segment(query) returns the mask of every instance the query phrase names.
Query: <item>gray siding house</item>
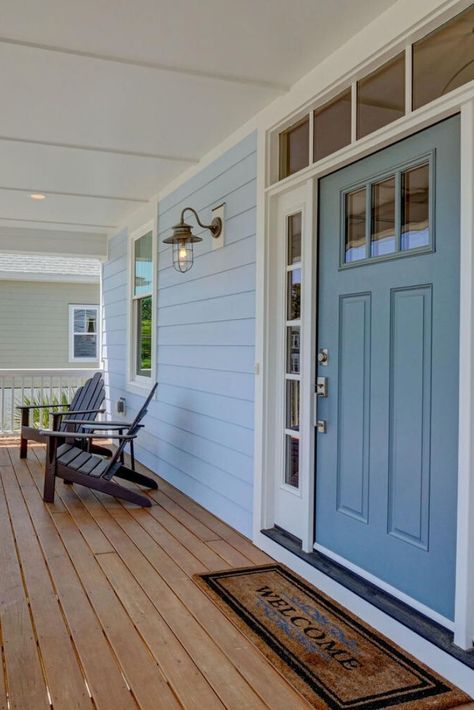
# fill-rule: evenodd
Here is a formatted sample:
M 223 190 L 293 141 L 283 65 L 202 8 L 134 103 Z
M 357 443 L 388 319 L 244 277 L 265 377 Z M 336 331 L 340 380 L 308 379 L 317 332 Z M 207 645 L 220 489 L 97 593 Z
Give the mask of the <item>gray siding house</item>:
M 100 309 L 100 264 L 96 261 L 55 257 L 0 254 L 0 369 L 57 369 L 98 368 L 100 361 L 99 323 Z

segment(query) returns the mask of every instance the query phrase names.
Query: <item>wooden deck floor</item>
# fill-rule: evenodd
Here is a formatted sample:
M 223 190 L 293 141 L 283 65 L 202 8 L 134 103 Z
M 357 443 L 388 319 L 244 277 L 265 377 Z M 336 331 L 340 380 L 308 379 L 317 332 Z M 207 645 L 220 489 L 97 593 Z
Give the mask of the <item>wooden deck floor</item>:
M 32 446 L 27 462 L 19 460 L 17 441 L 0 440 L 0 635 L 3 671 L 0 675 L 0 710 L 24 710 L 92 708 L 103 710 L 190 708 L 210 710 L 214 708 L 296 710 L 309 707 L 243 635 L 217 609 L 190 579 L 194 573 L 268 562 L 269 558 L 234 530 L 163 481 L 159 492 L 152 494 L 158 504 L 146 510 L 58 481 L 55 504 L 45 505 L 41 498 L 43 448 Z
M 191 581 L 193 573 L 268 562 L 269 558 L 246 539 L 165 482 L 153 496 L 159 505 L 144 510 L 77 486 L 66 486 L 58 480 L 55 504 L 46 505 L 41 501 L 43 447 L 31 447 L 27 462 L 19 460 L 17 441 L 0 440 L 0 628 L 4 670 L 0 674 L 0 708 L 23 710 L 97 708 L 103 710 L 175 708 L 279 708 L 285 710 L 309 707 L 282 677 Z

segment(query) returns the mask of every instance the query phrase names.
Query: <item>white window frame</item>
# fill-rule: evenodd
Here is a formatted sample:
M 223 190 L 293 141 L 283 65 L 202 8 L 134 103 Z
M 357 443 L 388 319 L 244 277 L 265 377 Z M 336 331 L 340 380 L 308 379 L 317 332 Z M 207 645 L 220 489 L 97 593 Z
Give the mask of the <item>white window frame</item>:
M 69 317 L 68 320 L 68 328 L 69 358 L 69 362 L 73 363 L 78 362 L 84 363 L 85 362 L 98 363 L 100 359 L 100 337 L 101 329 L 100 306 L 99 304 L 70 304 L 68 308 Z M 74 335 L 76 334 L 74 331 L 74 312 L 77 310 L 95 310 L 96 314 L 96 356 L 91 358 L 87 357 L 76 357 L 74 354 Z
M 129 268 L 128 291 L 128 317 L 127 340 L 128 344 L 127 355 L 127 390 L 140 394 L 149 391 L 156 380 L 156 339 L 157 325 L 156 320 L 157 306 L 157 239 L 155 221 L 151 220 L 134 231 L 129 236 L 129 245 L 128 264 Z M 136 323 L 135 302 L 139 299 L 149 294 L 152 299 L 152 334 L 151 373 L 149 378 L 136 374 L 136 358 L 137 354 L 136 343 Z M 152 233 L 152 285 L 150 293 L 137 296 L 134 293 L 134 260 L 135 242 L 150 232 Z

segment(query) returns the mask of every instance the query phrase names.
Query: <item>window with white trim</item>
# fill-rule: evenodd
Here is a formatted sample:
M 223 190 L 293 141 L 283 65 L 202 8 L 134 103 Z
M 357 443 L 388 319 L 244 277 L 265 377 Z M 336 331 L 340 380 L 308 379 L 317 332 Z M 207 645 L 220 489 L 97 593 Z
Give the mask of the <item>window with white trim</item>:
M 287 256 L 285 269 L 286 273 L 286 335 L 285 404 L 285 450 L 284 483 L 293 488 L 299 488 L 300 484 L 300 391 L 301 373 L 300 364 L 301 342 L 301 299 L 302 265 L 301 253 L 302 239 L 302 213 L 298 212 L 288 216 L 286 222 L 286 250 Z
M 99 358 L 99 306 L 87 304 L 78 305 L 74 304 L 69 306 L 69 362 L 96 362 Z
M 153 359 L 152 315 L 153 311 L 153 232 L 151 230 L 132 241 L 132 291 L 131 295 L 132 305 L 131 321 L 132 325 L 131 334 L 131 379 L 139 382 L 144 378 L 148 379 L 152 377 Z

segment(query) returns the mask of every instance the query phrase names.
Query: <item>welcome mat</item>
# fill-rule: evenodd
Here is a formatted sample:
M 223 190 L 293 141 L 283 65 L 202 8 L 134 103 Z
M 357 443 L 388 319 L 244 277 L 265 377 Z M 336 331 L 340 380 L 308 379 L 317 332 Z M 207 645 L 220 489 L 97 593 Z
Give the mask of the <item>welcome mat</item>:
M 453 708 L 470 700 L 468 696 L 411 656 L 338 604 L 281 565 L 275 564 L 193 576 L 194 580 L 297 690 L 316 708 L 375 710 L 383 708 L 402 708 L 406 710 L 442 709 Z

